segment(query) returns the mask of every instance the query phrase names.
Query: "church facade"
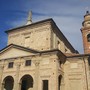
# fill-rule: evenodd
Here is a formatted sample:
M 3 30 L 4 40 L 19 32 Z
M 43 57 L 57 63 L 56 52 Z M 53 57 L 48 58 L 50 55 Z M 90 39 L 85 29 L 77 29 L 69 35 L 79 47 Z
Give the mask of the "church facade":
M 6 31 L 8 38 L 7 46 L 1 50 L 0 51 L 0 90 L 90 90 L 90 14 L 87 10 L 85 17 L 84 15 L 84 21 L 83 21 L 81 30 L 82 34 L 83 43 L 84 49 L 84 54 L 79 54 L 77 50 L 76 51 L 70 43 L 57 26 L 53 20 L 54 19 L 47 19 L 33 23 L 31 17 L 31 11 L 30 13 L 26 25 L 11 29 Z

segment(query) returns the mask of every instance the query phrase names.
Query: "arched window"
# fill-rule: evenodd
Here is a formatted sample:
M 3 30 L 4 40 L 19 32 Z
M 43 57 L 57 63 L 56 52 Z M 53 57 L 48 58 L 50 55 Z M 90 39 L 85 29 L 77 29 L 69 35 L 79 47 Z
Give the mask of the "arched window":
M 62 77 L 63 76 L 59 75 L 58 80 L 58 90 L 60 90 L 61 85 L 61 81 Z
M 90 34 L 88 34 L 87 37 L 87 41 L 90 42 Z

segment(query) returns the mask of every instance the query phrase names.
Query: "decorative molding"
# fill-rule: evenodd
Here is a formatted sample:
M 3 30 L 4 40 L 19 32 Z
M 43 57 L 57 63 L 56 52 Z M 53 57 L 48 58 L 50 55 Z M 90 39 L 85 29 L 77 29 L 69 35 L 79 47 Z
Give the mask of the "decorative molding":
M 17 66 L 18 69 L 21 65 L 21 62 L 17 62 L 19 63 L 16 63 L 13 65 Z
M 9 38 L 14 38 L 20 36 L 20 34 L 16 34 L 14 35 L 10 35 Z
M 82 75 L 82 72 L 78 72 L 70 74 L 67 76 L 75 76 Z
M 25 72 L 31 71 L 35 72 L 35 69 L 31 69 L 27 70 L 20 70 L 20 74 L 22 72 Z M 31 72 L 29 72 L 29 73 L 30 73 Z
M 48 75 L 44 76 L 39 76 L 42 78 L 50 78 L 51 76 L 52 75 Z
M 40 69 L 41 70 L 51 70 L 53 68 L 49 68 L 48 67 Z
M 33 32 L 25 32 L 20 35 L 28 35 L 32 33 Z
M 47 27 L 43 28 L 39 29 L 39 28 L 34 31 L 35 32 L 39 32 L 48 31 L 49 29 L 50 28 L 45 28 Z
M 69 78 L 69 80 L 82 80 L 82 78 Z
M 40 60 L 34 60 L 33 62 L 37 68 L 38 65 L 39 67 L 40 61 Z
M 0 68 L 1 70 L 5 68 L 4 67 L 3 65 L 0 65 Z
M 16 70 L 12 70 L 14 71 L 4 71 L 3 74 L 7 74 L 5 73 L 11 74 L 12 72 L 12 74 L 16 73 Z

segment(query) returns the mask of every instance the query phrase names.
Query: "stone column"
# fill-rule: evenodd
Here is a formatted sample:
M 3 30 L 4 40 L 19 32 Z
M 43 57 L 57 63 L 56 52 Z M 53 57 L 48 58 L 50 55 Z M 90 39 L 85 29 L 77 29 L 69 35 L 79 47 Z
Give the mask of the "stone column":
M 36 59 L 35 64 L 36 68 L 35 69 L 35 83 L 34 81 L 35 85 L 34 83 L 35 87 L 34 85 L 34 90 L 38 90 L 38 84 L 39 72 L 39 67 L 40 61 L 37 61 Z
M 3 83 L 2 80 L 3 70 L 4 66 L 0 66 L 0 90 L 2 90 Z
M 20 67 L 20 63 L 17 63 L 16 66 L 16 72 L 15 76 L 14 89 L 12 90 L 19 90 L 20 85 L 18 81 L 19 79 L 19 75 Z

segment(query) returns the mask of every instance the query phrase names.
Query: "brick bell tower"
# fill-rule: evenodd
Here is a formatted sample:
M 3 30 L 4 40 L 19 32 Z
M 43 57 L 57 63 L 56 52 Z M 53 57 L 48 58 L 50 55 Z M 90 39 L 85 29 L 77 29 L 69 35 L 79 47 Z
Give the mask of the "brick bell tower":
M 84 17 L 84 21 L 83 21 L 81 30 L 82 34 L 83 41 L 84 53 L 86 54 L 90 53 L 90 15 L 89 11 L 86 11 L 86 15 Z

